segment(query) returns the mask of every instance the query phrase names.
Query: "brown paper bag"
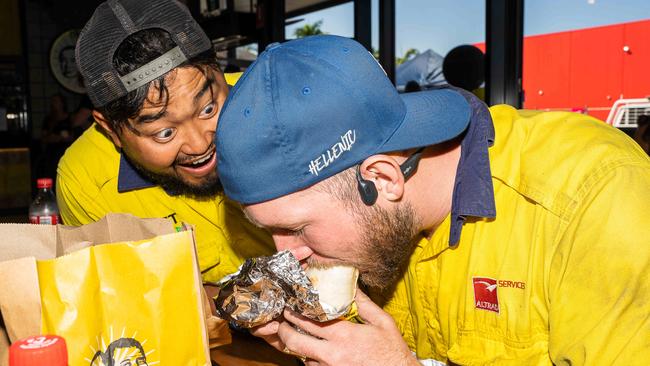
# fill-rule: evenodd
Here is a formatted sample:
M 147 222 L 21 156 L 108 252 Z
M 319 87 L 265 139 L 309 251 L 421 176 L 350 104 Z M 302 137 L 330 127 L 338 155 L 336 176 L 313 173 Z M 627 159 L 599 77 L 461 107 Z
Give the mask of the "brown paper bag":
M 7 363 L 8 357 L 8 351 L 10 344 L 5 331 L 4 330 L 4 325 L 0 316 L 0 365 L 5 366 L 8 362 Z
M 174 232 L 174 228 L 171 222 L 165 219 L 140 219 L 130 215 L 120 214 L 111 214 L 96 223 L 78 227 L 13 224 L 0 224 L 0 238 L 3 238 L 0 249 L 0 278 L 9 279 L 0 282 L 0 312 L 3 316 L 8 339 L 12 341 L 41 332 L 41 303 L 36 265 L 36 259 L 42 260 L 56 258 L 96 244 L 142 240 Z M 210 340 L 210 345 L 222 345 L 231 342 L 226 324 L 211 314 L 207 296 L 201 291 L 204 301 L 203 313 L 206 314 L 206 326 Z M 6 364 L 7 338 L 0 331 L 0 365 Z

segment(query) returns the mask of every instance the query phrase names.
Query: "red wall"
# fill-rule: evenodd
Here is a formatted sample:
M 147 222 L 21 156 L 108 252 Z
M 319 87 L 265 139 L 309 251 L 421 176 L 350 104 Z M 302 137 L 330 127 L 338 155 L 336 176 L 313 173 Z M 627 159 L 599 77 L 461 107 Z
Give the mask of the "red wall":
M 552 109 L 567 110 L 585 108 L 592 115 L 601 119 L 606 119 L 610 107 L 618 98 L 638 98 L 650 96 L 650 20 L 526 37 L 524 41 L 523 70 L 524 107 L 530 109 Z M 629 53 L 623 50 L 624 45 L 629 47 Z M 476 45 L 483 49 L 483 44 Z

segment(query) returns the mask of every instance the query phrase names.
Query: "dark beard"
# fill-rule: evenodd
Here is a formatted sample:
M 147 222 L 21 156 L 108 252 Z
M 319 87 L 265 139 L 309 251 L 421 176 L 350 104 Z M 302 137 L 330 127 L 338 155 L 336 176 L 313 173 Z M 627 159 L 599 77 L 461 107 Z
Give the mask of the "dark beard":
M 213 198 L 224 191 L 217 173 L 208 176 L 205 182 L 199 185 L 188 184 L 177 176 L 152 172 L 146 169 L 125 154 L 125 157 L 138 173 L 144 178 L 154 184 L 164 189 L 168 194 L 175 195 L 183 195 L 200 200 L 203 199 Z
M 360 281 L 367 286 L 381 291 L 390 287 L 403 275 L 414 246 L 414 237 L 417 232 L 417 222 L 414 209 L 409 204 L 396 208 L 393 213 L 374 205 L 362 215 L 357 214 L 360 220 L 359 224 L 362 229 L 363 240 L 356 264 L 360 271 Z

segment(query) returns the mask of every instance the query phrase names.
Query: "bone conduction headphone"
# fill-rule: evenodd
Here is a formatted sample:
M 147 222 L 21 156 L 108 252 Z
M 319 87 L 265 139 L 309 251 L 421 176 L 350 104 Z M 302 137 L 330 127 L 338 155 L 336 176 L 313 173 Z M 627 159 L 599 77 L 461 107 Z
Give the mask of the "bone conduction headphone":
M 375 184 L 370 180 L 366 180 L 361 176 L 360 169 L 361 164 L 357 164 L 356 177 L 358 185 L 358 190 L 364 204 L 371 207 L 377 201 L 378 193 Z M 410 156 L 399 166 L 404 178 L 405 183 L 416 171 L 423 151 L 426 147 L 422 147 Z

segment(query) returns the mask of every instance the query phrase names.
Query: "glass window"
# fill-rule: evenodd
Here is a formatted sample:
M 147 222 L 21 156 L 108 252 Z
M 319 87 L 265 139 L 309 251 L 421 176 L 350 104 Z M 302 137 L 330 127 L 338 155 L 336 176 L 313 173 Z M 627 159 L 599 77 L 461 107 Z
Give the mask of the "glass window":
M 538 0 L 525 2 L 523 72 L 524 107 L 529 109 L 575 111 L 588 114 L 621 128 L 634 128 L 639 115 L 650 113 L 650 73 L 647 68 L 650 63 L 650 3 L 646 0 L 606 1 L 597 0 L 549 1 Z
M 484 94 L 485 2 L 469 0 L 427 0 L 401 1 L 397 0 L 396 6 L 396 82 L 399 90 L 409 89 L 418 86 L 424 88 L 445 83 L 452 84 L 474 92 L 482 98 Z
M 354 7 L 352 2 L 348 2 L 340 5 L 309 13 L 287 20 L 287 25 L 285 29 L 285 35 L 286 39 L 292 39 L 299 38 L 311 35 L 324 34 L 332 34 L 352 38 L 354 35 Z

